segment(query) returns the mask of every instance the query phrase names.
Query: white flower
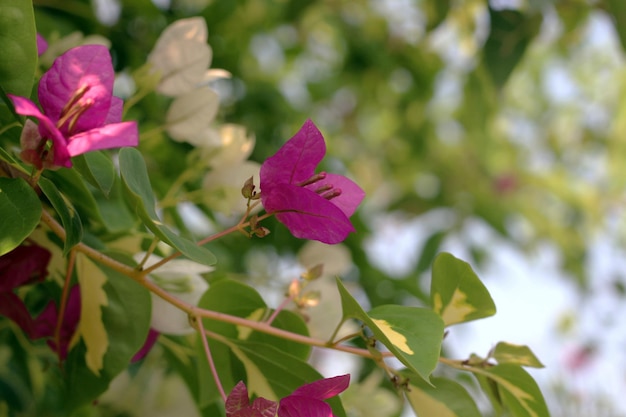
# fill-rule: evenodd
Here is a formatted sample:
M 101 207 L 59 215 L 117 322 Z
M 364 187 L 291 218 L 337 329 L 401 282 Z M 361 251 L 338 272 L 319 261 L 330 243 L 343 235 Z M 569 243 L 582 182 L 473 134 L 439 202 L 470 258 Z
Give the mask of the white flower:
M 166 115 L 166 131 L 172 138 L 178 141 L 187 141 L 187 138 L 194 136 L 199 131 L 207 129 L 217 114 L 219 107 L 219 96 L 211 89 L 207 87 L 201 87 L 183 94 L 179 96 L 171 103 Z
M 210 272 L 214 268 L 191 261 L 182 259 L 173 259 L 147 276 L 149 279 L 159 286 L 178 298 L 195 306 L 208 288 L 208 282 L 199 274 Z M 190 326 L 187 314 L 152 293 L 152 312 L 151 327 L 160 332 L 166 334 L 182 335 L 191 333 L 195 330 Z M 145 264 L 144 268 L 152 266 L 163 259 L 159 256 L 151 254 Z M 134 255 L 135 261 L 140 262 L 145 256 L 144 252 Z
M 160 36 L 148 57 L 148 61 L 154 70 L 158 71 L 161 75 L 161 81 L 157 87 L 157 91 L 161 94 L 174 97 L 188 92 L 214 79 L 219 78 L 230 77 L 229 72 L 222 70 L 208 70 L 212 59 L 212 50 L 207 43 L 208 37 L 208 32 L 205 20 L 201 17 L 194 17 L 178 20 L 166 28 Z

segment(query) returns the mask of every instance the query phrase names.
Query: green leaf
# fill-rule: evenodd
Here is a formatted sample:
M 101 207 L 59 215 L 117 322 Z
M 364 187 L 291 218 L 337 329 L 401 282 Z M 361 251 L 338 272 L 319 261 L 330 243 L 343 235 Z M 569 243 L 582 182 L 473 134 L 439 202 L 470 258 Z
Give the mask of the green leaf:
M 272 400 L 277 400 L 290 394 L 300 386 L 323 378 L 323 376 L 308 363 L 270 345 L 244 341 L 227 342 L 233 353 L 244 365 L 247 376 L 247 386 L 249 393 Z M 337 417 L 345 417 L 346 415 L 341 402 L 338 397 L 334 397 L 325 401 L 333 408 L 333 414 Z
M 101 288 L 104 292 L 107 304 L 101 306 L 101 323 L 85 323 L 85 326 L 92 325 L 98 327 L 103 326 L 106 332 L 108 342 L 105 354 L 102 359 L 102 367 L 97 375 L 90 370 L 90 364 L 86 359 L 89 352 L 82 336 L 78 345 L 69 352 L 65 368 L 67 376 L 67 392 L 66 405 L 69 416 L 71 410 L 91 402 L 107 389 L 112 379 L 129 366 L 130 360 L 139 349 L 143 346 L 149 329 L 151 313 L 151 300 L 149 292 L 133 280 L 109 268 L 102 266 L 97 266 L 90 261 L 86 260 L 95 268 L 101 269 L 100 273 L 106 277 L 106 281 Z M 97 346 L 95 351 L 91 360 L 97 358 Z M 92 278 L 87 275 L 86 280 Z
M 487 369 L 479 368 L 469 369 L 482 377 L 487 377 L 492 384 L 487 388 L 492 391 L 489 395 L 498 399 L 505 409 L 509 411 L 511 416 L 516 417 L 549 417 L 549 413 L 542 394 L 534 379 L 523 369 L 517 365 L 509 364 L 501 364 Z M 484 389 L 484 383 L 482 385 Z
M 528 346 L 522 345 L 518 345 L 505 342 L 499 342 L 495 347 L 491 355 L 499 364 L 511 364 L 539 368 L 543 368 L 544 366 L 534 354 Z
M 432 377 L 431 380 L 432 385 L 427 383 L 420 379 L 414 378 L 411 373 L 406 372 L 402 374 L 409 379 L 409 390 L 405 391 L 405 395 L 414 411 L 419 416 L 454 417 L 481 417 L 481 414 L 472 398 L 463 386 L 449 379 Z
M 41 189 L 48 199 L 58 214 L 66 234 L 63 251 L 64 255 L 68 253 L 68 251 L 82 240 L 83 229 L 81 220 L 78 214 L 75 210 L 71 202 L 62 195 L 51 181 L 45 178 L 40 178 L 39 185 Z
M 75 207 L 81 215 L 81 218 L 89 222 L 104 223 L 98 206 L 92 192 L 87 186 L 85 182 L 75 169 L 60 168 L 54 171 L 50 170 L 46 170 L 43 175 L 54 183 L 58 190 L 74 203 Z
M 613 19 L 615 29 L 618 35 L 621 44 L 624 51 L 626 51 L 626 3 L 622 0 L 608 0 L 605 2 L 609 13 Z
M 215 256 L 207 249 L 177 235 L 164 225 L 159 218 L 155 209 L 155 199 L 144 160 L 139 151 L 133 148 L 122 148 L 119 154 L 120 170 L 126 196 L 130 205 L 135 211 L 146 227 L 160 239 L 176 249 L 192 260 L 205 265 L 213 265 L 216 261 Z
M 41 204 L 37 195 L 34 190 L 30 187 L 26 181 L 20 178 L 0 178 L 0 217 L 2 220 L 0 223 L 0 256 L 9 252 L 21 244 L 23 240 L 31 234 L 39 222 L 41 215 Z
M 115 181 L 116 171 L 112 161 L 108 155 L 103 152 L 90 152 L 73 158 L 73 162 L 74 166 L 83 177 L 93 186 L 98 189 L 107 197 Z
M 543 17 L 540 13 L 528 14 L 515 10 L 504 9 L 500 10 L 489 8 L 490 23 L 490 32 L 483 49 L 483 61 L 496 87 L 502 88 L 518 63 L 520 62 L 528 46 L 539 31 Z
M 229 280 L 222 280 L 212 284 L 198 304 L 199 307 L 239 317 L 260 320 L 266 317 L 271 313 L 262 298 L 254 288 L 240 282 Z M 269 345 L 303 361 L 307 359 L 310 353 L 311 347 L 259 332 L 252 332 L 247 328 L 214 320 L 204 319 L 203 323 L 206 329 L 232 340 L 242 340 Z M 209 340 L 211 352 L 223 384 L 232 387 L 243 377 L 242 373 L 233 372 L 234 360 L 231 347 L 217 340 Z M 199 386 L 200 406 L 204 407 L 217 399 L 218 392 L 205 359 L 199 362 Z M 288 311 L 282 311 L 273 322 L 271 326 L 308 336 L 308 328 L 301 318 Z M 199 358 L 204 358 L 204 349 L 200 339 L 197 344 L 196 352 Z
M 436 1 L 426 2 L 421 5 L 427 18 L 427 30 L 430 31 L 434 29 L 440 25 L 445 19 L 450 9 L 451 0 L 438 0 Z
M 32 1 L 22 0 L 0 0 L 0 57 L 0 84 L 6 93 L 30 97 L 37 63 L 36 32 Z
M 376 307 L 367 314 L 350 294 L 338 278 L 337 283 L 341 297 L 344 320 L 348 318 L 354 318 L 363 322 L 372 332 L 375 338 L 382 343 L 406 366 L 426 381 L 437 365 L 443 337 L 444 325 L 440 317 L 430 309 L 392 305 Z
M 436 257 L 433 267 L 431 286 L 431 301 L 435 312 L 441 315 L 446 326 L 478 319 L 494 315 L 496 311 L 495 305 L 488 291 L 469 264 L 447 253 L 443 253 Z

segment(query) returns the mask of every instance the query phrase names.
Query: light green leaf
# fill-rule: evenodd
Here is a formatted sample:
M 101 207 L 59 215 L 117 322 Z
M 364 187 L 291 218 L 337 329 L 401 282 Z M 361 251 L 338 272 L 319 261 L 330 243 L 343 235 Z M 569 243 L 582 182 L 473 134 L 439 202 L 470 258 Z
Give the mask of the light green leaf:
M 87 314 L 93 316 L 92 320 L 80 318 L 79 331 L 82 336 L 75 347 L 69 352 L 65 367 L 67 378 L 66 412 L 69 416 L 72 410 L 82 405 L 90 403 L 107 389 L 112 379 L 129 366 L 131 359 L 144 343 L 150 326 L 151 306 L 150 293 L 135 281 L 109 268 L 97 265 L 85 258 L 81 261 L 83 264 L 82 271 L 77 269 L 79 280 L 92 287 L 93 296 L 88 294 L 90 298 L 95 297 L 101 312 L 99 320 L 95 307 L 81 303 L 81 307 L 89 309 Z M 107 344 L 106 349 L 93 345 L 98 340 Z M 102 281 L 107 280 L 102 286 L 89 281 Z M 91 339 L 90 346 L 86 346 L 85 336 Z M 90 325 L 94 325 L 96 330 L 85 328 Z M 99 374 L 94 373 L 91 368 L 99 369 Z M 93 272 L 94 276 L 84 274 Z M 123 260 L 130 264 L 132 260 Z M 103 327 L 106 334 L 101 333 Z M 103 350 L 105 355 L 100 358 Z M 102 304 L 106 299 L 106 304 Z
M 406 372 L 402 374 L 409 379 L 409 390 L 404 392 L 412 408 L 418 416 L 449 417 L 481 417 L 481 414 L 472 398 L 463 386 L 451 380 L 444 378 L 431 378 L 431 385 L 418 378 L 414 378 L 411 373 Z
M 522 345 L 518 345 L 505 342 L 499 342 L 495 347 L 491 355 L 499 364 L 503 364 L 507 363 L 521 366 L 525 366 L 539 368 L 543 368 L 544 366 L 534 354 L 528 346 Z
M 73 158 L 73 163 L 76 170 L 93 186 L 99 189 L 107 197 L 115 181 L 116 171 L 112 161 L 108 155 L 101 151 L 96 151 L 83 154 Z
M 130 206 L 135 211 L 146 227 L 160 239 L 176 249 L 192 260 L 205 265 L 213 265 L 216 261 L 215 256 L 207 249 L 177 235 L 161 222 L 155 210 L 155 200 L 144 160 L 139 151 L 133 148 L 124 148 L 119 152 L 120 170 L 126 196 Z
M 41 216 L 41 204 L 34 190 L 30 187 L 26 181 L 20 178 L 0 178 L 0 219 L 0 256 L 5 254 L 20 245 L 25 238 L 28 237 L 38 224 Z
M 74 208 L 71 202 L 62 195 L 51 181 L 45 178 L 40 178 L 39 185 L 41 189 L 48 199 L 59 216 L 66 233 L 66 238 L 64 243 L 63 254 L 66 255 L 72 247 L 81 242 L 83 233 L 83 228 L 81 220 L 78 214 Z
M 504 408 L 509 410 L 511 416 L 518 417 L 549 417 L 549 413 L 542 394 L 534 379 L 521 367 L 513 364 L 501 364 L 487 369 L 479 368 L 469 369 L 473 372 L 489 379 L 495 385 L 488 388 L 497 390 L 495 397 L 499 399 Z
M 431 286 L 431 301 L 435 312 L 441 315 L 446 326 L 478 319 L 494 315 L 496 311 L 495 305 L 488 291 L 468 263 L 462 261 L 447 253 L 442 253 L 436 257 L 433 267 Z
M 440 317 L 430 309 L 392 305 L 376 307 L 367 314 L 339 280 L 336 280 L 341 297 L 344 319 L 353 318 L 360 320 L 371 330 L 375 338 L 386 346 L 404 365 L 427 381 L 429 376 L 437 365 L 442 343 L 444 326 Z

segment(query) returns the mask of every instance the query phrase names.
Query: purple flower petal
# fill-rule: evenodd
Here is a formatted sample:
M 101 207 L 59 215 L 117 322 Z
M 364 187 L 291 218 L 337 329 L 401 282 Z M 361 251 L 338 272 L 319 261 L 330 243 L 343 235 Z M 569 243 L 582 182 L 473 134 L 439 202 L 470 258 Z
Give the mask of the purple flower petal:
M 26 98 L 18 96 L 8 95 L 12 102 L 17 113 L 24 116 L 31 116 L 39 119 L 39 131 L 42 137 L 48 138 L 52 140 L 54 148 L 54 161 L 55 165 L 71 167 L 70 156 L 66 147 L 66 141 L 63 135 L 56 127 L 53 121 L 41 112 L 37 106 L 30 100 Z
M 316 240 L 330 244 L 338 243 L 344 240 L 354 229 L 349 219 L 364 197 L 364 192 L 356 183 L 341 175 L 321 173 L 315 175 L 315 168 L 323 158 L 326 148 L 322 135 L 312 121 L 307 120 L 300 130 L 273 155 L 264 162 L 260 171 L 261 201 L 267 213 L 275 213 L 278 220 L 286 225 L 294 237 Z
M 328 404 L 320 400 L 305 397 L 295 396 L 292 395 L 281 399 L 278 411 L 278 417 L 333 417 L 332 409 Z
M 123 111 L 123 100 L 120 98 L 112 95 L 111 100 L 111 105 L 104 124 L 118 123 L 122 121 Z
M 277 219 L 283 223 L 295 237 L 303 239 L 310 239 L 329 244 L 335 244 L 344 240 L 354 229 L 348 217 L 335 205 L 330 201 L 325 199 L 314 192 L 304 188 L 285 184 L 280 189 L 265 196 L 263 203 L 266 211 L 276 213 Z
M 321 400 L 327 399 L 337 395 L 348 388 L 350 380 L 350 376 L 348 373 L 344 375 L 323 379 L 301 386 L 295 390 L 292 395 L 303 396 Z
M 154 345 L 158 339 L 160 333 L 154 329 L 150 328 L 144 344 L 140 349 L 133 357 L 130 362 L 132 363 L 136 362 L 142 359 L 147 355 Z
M 244 383 L 241 380 L 233 389 L 227 398 L 225 403 L 226 417 L 274 417 L 278 406 L 276 402 L 261 398 L 257 398 L 250 406 L 248 392 Z
M 326 152 L 326 148 L 322 134 L 313 123 L 311 120 L 307 120 L 299 131 L 276 152 L 276 154 L 266 160 L 261 167 L 261 189 L 264 190 L 275 185 L 284 183 L 291 184 L 298 184 L 310 178 L 314 173 L 317 166 L 323 158 Z
M 56 123 L 60 120 L 67 105 L 77 99 L 76 93 L 83 89 L 87 89 L 74 105 L 78 105 L 88 107 L 71 127 L 64 123 L 59 129 L 65 136 L 103 126 L 110 108 L 114 78 L 114 73 L 110 55 L 108 49 L 101 45 L 84 45 L 69 50 L 55 60 L 51 68 L 41 77 L 38 92 L 39 101 L 46 115 Z
M 48 274 L 47 267 L 51 257 L 51 253 L 46 249 L 40 246 L 34 245 L 22 245 L 5 254 L 0 257 L 0 292 L 10 292 L 20 286 L 43 281 Z
M 34 328 L 33 320 L 24 303 L 18 296 L 11 292 L 0 292 L 0 316 L 4 316 L 8 318 L 18 325 L 30 338 L 36 338 L 33 336 Z
M 337 174 L 327 173 L 324 182 L 322 183 L 332 185 L 333 188 L 341 191 L 340 195 L 330 200 L 332 204 L 340 208 L 343 213 L 348 217 L 352 215 L 365 196 L 365 192 L 354 182 L 348 178 Z M 312 184 L 304 187 L 313 191 L 320 185 L 318 184 Z
M 40 56 L 44 53 L 45 53 L 48 48 L 48 44 L 44 37 L 38 33 L 37 32 L 36 38 L 37 50 L 38 56 Z
M 137 146 L 138 142 L 138 134 L 136 122 L 123 122 L 121 123 L 110 124 L 102 127 L 89 130 L 75 135 L 69 138 L 69 142 L 67 146 L 67 150 L 70 156 L 76 156 L 91 151 L 129 146 Z

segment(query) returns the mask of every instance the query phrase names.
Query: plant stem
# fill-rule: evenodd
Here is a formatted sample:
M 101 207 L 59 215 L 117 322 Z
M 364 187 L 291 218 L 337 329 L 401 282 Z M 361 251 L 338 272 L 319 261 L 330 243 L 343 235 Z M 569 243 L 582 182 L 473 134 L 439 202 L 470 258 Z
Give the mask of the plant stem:
M 145 277 L 147 275 L 165 262 L 161 262 L 141 271 L 120 262 L 82 243 L 78 243 L 74 248 L 77 252 L 83 253 L 92 259 L 133 279 L 151 292 L 193 317 L 201 317 L 246 327 L 260 332 L 307 345 L 337 350 L 368 358 L 374 358 L 369 350 L 343 345 L 334 345 L 326 341 L 310 337 L 273 327 L 267 323 L 255 321 L 215 311 L 198 308 L 172 295 Z M 42 221 L 62 240 L 66 240 L 66 234 L 64 228 L 44 209 L 42 215 Z M 238 224 L 198 242 L 198 244 L 204 244 L 245 227 L 246 223 L 238 223 Z M 388 352 L 382 352 L 383 356 L 394 356 Z M 180 254 L 169 257 L 172 259 Z
M 209 364 L 210 369 L 219 392 L 221 397 L 224 402 L 226 402 L 227 398 L 220 379 L 215 366 L 206 335 L 203 323 L 201 317 L 195 316 L 191 319 L 197 326 L 201 337 L 206 357 Z

